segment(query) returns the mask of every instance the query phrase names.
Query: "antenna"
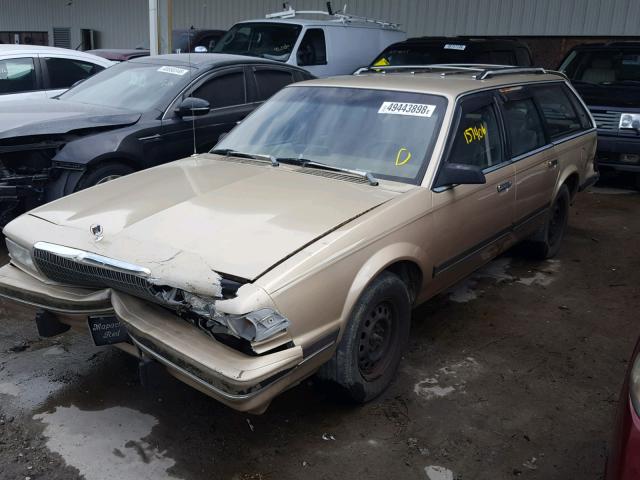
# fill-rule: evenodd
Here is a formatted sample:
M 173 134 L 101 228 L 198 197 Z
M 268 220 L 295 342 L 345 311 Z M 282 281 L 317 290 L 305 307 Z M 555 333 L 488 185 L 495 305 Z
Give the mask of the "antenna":
M 189 75 L 189 82 L 191 85 L 192 77 L 192 70 L 193 68 L 191 62 L 191 43 L 192 35 L 195 29 L 193 25 L 189 28 L 188 43 L 188 53 Z M 192 117 L 192 132 L 193 152 L 192 156 L 197 155 L 196 136 L 195 123 L 195 117 L 192 112 L 191 119 Z M 192 97 L 193 89 L 190 94 Z

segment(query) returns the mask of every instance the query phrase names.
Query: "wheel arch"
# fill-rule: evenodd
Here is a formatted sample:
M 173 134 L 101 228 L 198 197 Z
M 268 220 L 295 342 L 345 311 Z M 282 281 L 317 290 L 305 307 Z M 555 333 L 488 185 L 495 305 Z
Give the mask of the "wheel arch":
M 411 299 L 412 305 L 419 296 L 424 284 L 425 276 L 426 252 L 416 244 L 402 242 L 388 245 L 375 253 L 360 267 L 352 282 L 343 307 L 342 318 L 349 318 L 351 312 L 358 299 L 372 281 L 383 272 L 387 271 L 396 274 L 407 285 Z

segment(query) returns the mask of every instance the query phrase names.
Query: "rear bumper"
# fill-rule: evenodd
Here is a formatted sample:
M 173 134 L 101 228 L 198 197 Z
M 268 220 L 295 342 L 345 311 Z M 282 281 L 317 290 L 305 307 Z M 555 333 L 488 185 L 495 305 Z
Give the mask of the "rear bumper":
M 274 397 L 313 373 L 333 352 L 329 347 L 306 357 L 301 346 L 294 346 L 262 355 L 248 355 L 233 349 L 212 338 L 168 310 L 135 297 L 107 289 L 97 291 L 46 284 L 10 264 L 0 268 L 0 296 L 19 303 L 58 313 L 59 322 L 76 327 L 82 324 L 86 315 L 114 313 L 127 330 L 135 349 L 129 343 L 115 345 L 143 359 L 152 359 L 163 365 L 175 377 L 232 408 L 237 410 L 258 413 L 264 411 Z
M 620 408 L 615 435 L 609 455 L 606 471 L 606 480 L 640 480 L 640 418 L 636 413 L 627 393 L 620 398 Z
M 579 191 L 582 191 L 589 187 L 593 185 L 598 181 L 600 177 L 599 173 L 596 172 L 596 173 L 585 180 L 579 187 Z

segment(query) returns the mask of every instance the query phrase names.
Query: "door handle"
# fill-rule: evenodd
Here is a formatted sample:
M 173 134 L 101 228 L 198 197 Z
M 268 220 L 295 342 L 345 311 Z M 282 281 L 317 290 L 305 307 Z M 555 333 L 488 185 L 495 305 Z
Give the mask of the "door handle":
M 547 166 L 549 169 L 553 169 L 558 167 L 558 160 L 556 159 L 552 160 L 547 161 Z
M 500 193 L 506 191 L 507 191 L 511 188 L 512 184 L 512 182 L 511 181 L 507 181 L 502 183 L 497 186 L 497 192 Z

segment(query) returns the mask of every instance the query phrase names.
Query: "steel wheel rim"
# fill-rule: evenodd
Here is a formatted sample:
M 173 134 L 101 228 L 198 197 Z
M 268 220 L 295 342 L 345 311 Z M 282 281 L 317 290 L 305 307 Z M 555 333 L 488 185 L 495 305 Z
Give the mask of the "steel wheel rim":
M 397 336 L 397 313 L 390 301 L 381 301 L 368 311 L 359 328 L 357 349 L 358 365 L 360 373 L 365 380 L 372 381 L 382 376 L 391 362 Z
M 96 181 L 96 185 L 102 184 L 112 180 L 114 180 L 121 177 L 121 175 L 108 175 L 108 176 L 101 178 L 97 183 Z

